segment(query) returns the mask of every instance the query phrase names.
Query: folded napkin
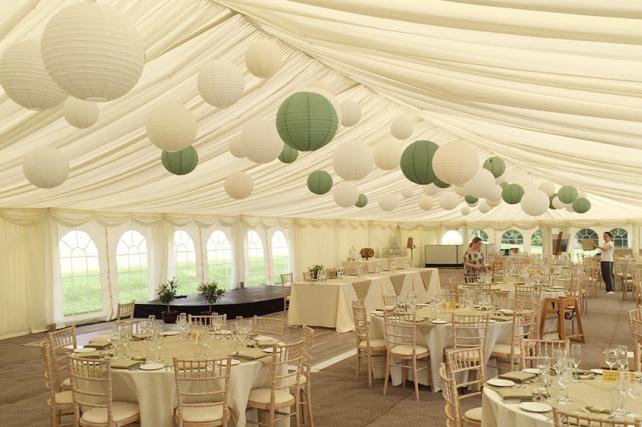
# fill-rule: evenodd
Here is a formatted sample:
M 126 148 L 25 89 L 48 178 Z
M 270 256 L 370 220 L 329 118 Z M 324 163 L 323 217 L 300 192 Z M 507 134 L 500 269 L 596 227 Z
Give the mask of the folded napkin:
M 255 360 L 263 358 L 269 355 L 267 354 L 260 349 L 256 348 L 244 348 L 239 351 L 237 356 L 240 358 L 250 359 L 251 360 Z
M 586 406 L 585 409 L 593 413 L 608 414 L 610 415 L 611 414 L 611 410 L 606 408 L 600 407 L 590 406 Z
M 498 393 L 503 400 L 528 401 L 532 400 L 532 393 L 529 389 L 519 388 L 493 388 L 494 391 Z
M 91 341 L 90 343 L 85 346 L 86 347 L 88 347 L 98 349 L 104 349 L 111 346 L 112 345 L 111 342 L 105 341 Z
M 490 318 L 488 319 L 493 319 L 493 320 L 505 322 L 506 321 L 510 321 L 512 320 L 512 316 L 496 315 L 492 315 L 488 317 Z
M 537 376 L 537 374 L 524 372 L 520 371 L 510 371 L 512 372 L 507 372 L 498 376 L 501 379 L 511 380 L 512 381 L 521 383 Z
M 99 352 L 95 351 L 93 352 L 88 352 L 78 353 L 74 354 L 78 357 L 85 358 L 100 358 L 101 356 Z
M 115 369 L 128 369 L 135 366 L 139 365 L 141 362 L 137 360 L 127 359 L 112 359 L 111 362 L 111 367 Z
M 147 333 L 135 333 L 131 335 L 133 336 L 132 337 L 136 339 L 142 340 L 143 339 L 150 338 L 151 336 L 151 334 Z

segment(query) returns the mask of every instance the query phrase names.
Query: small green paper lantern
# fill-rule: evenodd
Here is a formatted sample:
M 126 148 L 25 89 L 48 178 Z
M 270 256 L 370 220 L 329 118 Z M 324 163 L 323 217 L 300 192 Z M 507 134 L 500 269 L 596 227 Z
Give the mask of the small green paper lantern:
M 577 191 L 574 186 L 566 185 L 560 188 L 558 193 L 558 197 L 561 202 L 566 204 L 573 203 L 577 199 L 578 195 Z
M 191 145 L 184 149 L 176 152 L 163 151 L 161 157 L 161 161 L 166 170 L 176 175 L 184 175 L 193 171 L 196 167 L 198 163 L 198 155 L 196 150 Z
M 432 166 L 433 157 L 439 146 L 431 141 L 423 140 L 418 140 L 409 145 L 402 154 L 400 161 L 400 166 L 402 171 L 406 178 L 415 183 L 422 185 L 433 183 L 436 179 Z
M 465 199 L 466 203 L 471 204 L 471 205 L 476 203 L 478 202 L 478 198 L 473 196 L 468 195 L 464 197 L 466 198 Z
M 283 142 L 291 147 L 300 151 L 314 151 L 324 146 L 332 140 L 338 128 L 338 118 L 337 113 L 331 103 L 324 96 L 310 92 L 297 92 L 286 99 L 279 108 L 276 119 L 277 130 Z
M 433 182 L 433 183 L 436 187 L 444 189 L 450 187 L 450 184 L 446 183 L 442 181 L 437 177 L 436 176 Z
M 359 196 L 357 201 L 355 204 L 356 207 L 361 208 L 365 207 L 367 205 L 368 201 L 368 200 L 367 196 L 363 194 L 359 194 Z
M 582 197 L 578 197 L 573 203 L 573 210 L 577 213 L 581 214 L 585 213 L 589 211 L 591 207 L 591 205 L 590 201 L 586 198 Z
M 321 170 L 316 170 L 309 175 L 307 180 L 307 184 L 308 188 L 312 193 L 320 195 L 328 193 L 331 189 L 333 185 L 333 181 L 331 176 L 328 172 Z
M 495 178 L 500 177 L 505 171 L 505 163 L 500 157 L 496 156 L 492 156 L 485 160 L 484 165 L 483 163 L 483 168 L 491 172 Z
M 554 193 L 549 196 L 549 209 L 557 209 L 553 204 L 553 200 L 557 197 L 558 193 Z
M 519 204 L 524 194 L 524 190 L 520 185 L 516 184 L 509 184 L 502 190 L 502 198 L 506 203 L 511 204 Z
M 284 145 L 282 151 L 278 158 L 280 161 L 287 164 L 292 163 L 297 159 L 299 151 L 285 144 Z

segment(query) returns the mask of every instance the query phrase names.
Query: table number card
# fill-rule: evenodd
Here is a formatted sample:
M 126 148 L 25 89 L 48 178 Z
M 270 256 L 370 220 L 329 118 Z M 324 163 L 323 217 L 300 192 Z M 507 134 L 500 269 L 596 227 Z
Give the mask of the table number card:
M 613 382 L 617 381 L 619 373 L 615 370 L 604 370 L 602 374 L 603 381 L 606 382 Z

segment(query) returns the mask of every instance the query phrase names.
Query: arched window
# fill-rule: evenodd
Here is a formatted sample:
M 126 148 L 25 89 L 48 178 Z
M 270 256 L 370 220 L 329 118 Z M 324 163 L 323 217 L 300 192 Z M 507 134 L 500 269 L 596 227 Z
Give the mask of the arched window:
M 590 240 L 597 245 L 599 244 L 599 238 L 597 233 L 593 229 L 585 228 L 580 230 L 576 233 L 575 238 L 576 243 L 575 246 L 575 254 L 583 254 L 584 256 L 588 256 L 593 255 L 599 253 L 599 250 L 596 249 L 591 251 L 583 251 L 582 246 L 582 240 Z
M 501 248 L 504 249 L 518 248 L 521 253 L 523 250 L 523 243 L 524 241 L 522 233 L 516 230 L 512 229 L 507 231 L 502 235 L 501 242 Z
M 61 279 L 63 290 L 63 313 L 65 317 L 91 313 L 101 312 L 103 309 L 102 292 L 100 280 L 100 273 L 99 258 L 97 248 L 90 236 L 83 231 L 75 230 L 65 234 L 59 242 L 59 255 Z
M 196 267 L 196 253 L 193 241 L 187 232 L 183 230 L 177 230 L 174 234 L 174 239 L 173 246 L 175 265 L 175 277 L 179 283 L 178 294 L 196 294 L 198 286 Z
M 476 237 L 478 237 L 482 239 L 482 243 L 486 244 L 487 242 L 488 244 L 488 236 L 486 232 L 480 229 L 477 229 L 470 232 L 470 240 L 471 240 Z
M 219 285 L 227 289 L 231 288 L 232 282 L 233 257 L 231 244 L 223 231 L 215 230 L 211 235 L 207 243 L 208 271 L 208 279 L 217 281 Z
M 449 230 L 443 235 L 441 240 L 441 244 L 446 245 L 460 245 L 463 243 L 463 239 L 460 233 L 456 230 Z
M 272 262 L 273 283 L 279 283 L 281 273 L 287 273 L 290 271 L 289 262 L 289 249 L 287 239 L 282 231 L 276 231 L 272 236 L 271 242 Z
M 134 230 L 129 230 L 124 233 L 118 243 L 116 253 L 117 270 L 118 298 L 119 302 L 123 303 L 131 301 L 147 301 L 149 298 L 149 282 L 148 251 L 146 240 L 142 234 Z
M 264 246 L 262 239 L 258 233 L 250 229 L 247 234 L 247 263 L 246 286 L 254 286 L 266 283 Z
M 615 228 L 610 231 L 613 235 L 614 248 L 629 248 L 628 233 L 626 229 L 620 228 Z
M 541 229 L 537 229 L 531 236 L 531 254 L 542 254 L 543 252 L 543 233 Z

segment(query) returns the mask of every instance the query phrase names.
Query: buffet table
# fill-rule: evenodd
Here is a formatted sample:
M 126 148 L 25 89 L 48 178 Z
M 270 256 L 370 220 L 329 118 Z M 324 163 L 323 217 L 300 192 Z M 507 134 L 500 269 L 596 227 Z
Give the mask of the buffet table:
M 432 268 L 412 268 L 410 269 L 368 274 L 360 276 L 346 276 L 339 278 L 322 281 L 308 281 L 296 282 L 292 285 L 288 319 L 290 325 L 304 325 L 333 328 L 340 332 L 348 332 L 354 330 L 354 325 L 352 313 L 352 302 L 359 299 L 364 299 L 367 311 L 383 307 L 383 295 L 395 295 L 415 293 L 418 297 L 418 301 L 426 301 L 440 293 L 439 270 Z
M 361 266 L 363 273 L 375 273 L 378 269 L 379 271 L 392 268 L 402 268 L 409 267 L 411 262 L 411 258 L 407 256 L 399 256 L 401 257 L 383 258 L 374 258 L 366 260 L 346 261 L 342 261 L 342 267 L 347 275 L 357 274 L 357 266 Z

